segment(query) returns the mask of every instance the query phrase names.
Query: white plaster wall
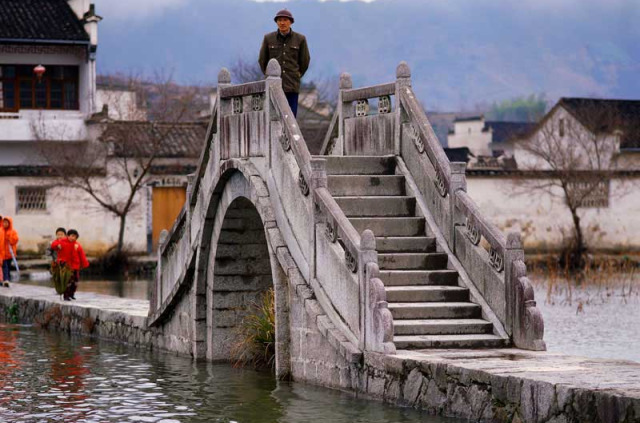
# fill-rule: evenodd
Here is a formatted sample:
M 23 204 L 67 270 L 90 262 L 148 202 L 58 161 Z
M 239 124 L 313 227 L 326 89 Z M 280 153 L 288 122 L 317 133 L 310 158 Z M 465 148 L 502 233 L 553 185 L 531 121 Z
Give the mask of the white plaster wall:
M 110 119 L 118 120 L 139 121 L 147 119 L 146 111 L 137 107 L 137 96 L 135 92 L 126 90 L 98 89 L 96 95 L 96 108 L 98 112 L 101 111 L 104 105 L 108 105 L 108 115 Z
M 477 203 L 485 214 L 500 228 L 505 231 L 511 230 L 521 232 L 525 248 L 531 250 L 546 250 L 560 248 L 563 238 L 563 230 L 568 234 L 572 227 L 571 216 L 559 195 L 555 197 L 538 191 L 524 192 L 521 184 L 516 184 L 510 177 L 487 177 L 467 176 L 469 194 Z M 640 177 L 612 180 L 611 185 L 609 207 L 583 209 L 579 211 L 583 224 L 583 228 L 589 247 L 607 251 L 632 250 L 640 251 Z
M 591 170 L 597 169 L 596 166 L 587 164 L 588 159 L 593 159 L 595 155 L 594 148 L 597 142 L 598 146 L 607 148 L 603 155 L 606 163 L 619 149 L 619 137 L 614 135 L 606 136 L 598 135 L 596 139 L 591 132 L 562 107 L 557 107 L 541 127 L 527 140 L 523 140 L 515 145 L 514 154 L 519 169 L 538 170 L 551 170 L 549 164 L 526 149 L 527 143 L 531 143 L 546 152 L 558 150 L 558 154 L 565 155 L 569 153 L 580 155 L 584 163 L 577 165 L 584 169 Z M 564 136 L 560 137 L 559 128 L 560 119 L 564 119 L 565 131 Z M 608 165 L 604 164 L 601 169 L 607 169 Z M 548 145 L 552 147 L 545 148 Z
M 449 148 L 453 148 L 468 147 L 474 155 L 492 155 L 489 146 L 492 140 L 492 136 L 490 132 L 483 132 L 484 124 L 484 119 L 480 119 L 476 120 L 454 122 L 454 133 L 448 135 L 448 144 Z
M 119 220 L 112 214 L 99 207 L 96 202 L 83 192 L 67 188 L 50 188 L 47 194 L 47 211 L 40 213 L 16 213 L 16 187 L 51 185 L 55 182 L 49 178 L 15 177 L 2 177 L 0 181 L 0 214 L 13 217 L 15 226 L 19 234 L 20 240 L 18 250 L 31 252 L 40 251 L 52 240 L 55 229 L 60 226 L 77 229 L 81 235 L 80 242 L 89 254 L 103 253 L 117 242 L 119 226 Z M 140 192 L 135 201 L 136 205 L 126 221 L 125 244 L 133 251 L 146 252 L 147 235 L 146 222 L 147 203 L 146 199 L 147 188 Z M 118 192 L 118 187 L 114 186 L 114 193 Z

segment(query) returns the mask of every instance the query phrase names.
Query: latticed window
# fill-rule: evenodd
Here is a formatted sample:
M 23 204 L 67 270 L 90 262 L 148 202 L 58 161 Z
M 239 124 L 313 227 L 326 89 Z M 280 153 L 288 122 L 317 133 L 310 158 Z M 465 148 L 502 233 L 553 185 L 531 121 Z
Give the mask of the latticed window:
M 579 201 L 579 206 L 585 208 L 604 208 L 609 207 L 609 194 L 610 180 L 604 180 L 600 181 L 569 182 L 570 193 Z
M 41 212 L 47 212 L 47 187 L 17 187 L 17 205 L 16 210 L 18 213 Z

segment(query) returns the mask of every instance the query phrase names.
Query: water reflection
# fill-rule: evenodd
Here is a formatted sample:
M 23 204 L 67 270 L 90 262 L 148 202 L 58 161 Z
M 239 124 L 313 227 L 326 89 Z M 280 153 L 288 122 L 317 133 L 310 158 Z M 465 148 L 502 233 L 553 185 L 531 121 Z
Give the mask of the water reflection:
M 0 417 L 0 421 L 24 422 L 45 421 L 84 422 L 174 422 L 303 423 L 307 422 L 358 423 L 409 422 L 450 423 L 458 420 L 433 417 L 416 410 L 395 408 L 375 402 L 356 399 L 350 394 L 292 383 L 277 383 L 271 375 L 247 370 L 234 369 L 229 366 L 195 362 L 175 355 L 145 353 L 119 345 L 49 333 L 25 326 L 0 325 Z

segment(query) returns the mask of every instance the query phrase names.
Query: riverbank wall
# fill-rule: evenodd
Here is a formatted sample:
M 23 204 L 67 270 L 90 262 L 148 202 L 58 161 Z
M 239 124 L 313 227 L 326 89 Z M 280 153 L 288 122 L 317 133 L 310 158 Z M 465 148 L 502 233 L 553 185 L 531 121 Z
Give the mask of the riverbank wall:
M 349 363 L 337 353 L 332 353 L 329 343 L 302 342 L 296 347 L 292 346 L 292 368 L 294 380 L 353 392 L 357 395 L 397 405 L 422 409 L 432 414 L 463 418 L 473 422 L 589 423 L 594 422 L 640 423 L 640 362 L 599 360 L 542 352 L 531 352 L 514 349 L 400 351 L 393 355 L 364 353 L 359 362 Z M 80 292 L 76 302 L 61 302 L 51 288 L 13 284 L 11 288 L 0 288 L 0 322 L 33 323 L 47 330 L 80 334 L 128 344 L 138 348 L 167 350 L 191 356 L 191 334 L 187 323 L 180 337 L 167 338 L 146 325 L 148 302 Z

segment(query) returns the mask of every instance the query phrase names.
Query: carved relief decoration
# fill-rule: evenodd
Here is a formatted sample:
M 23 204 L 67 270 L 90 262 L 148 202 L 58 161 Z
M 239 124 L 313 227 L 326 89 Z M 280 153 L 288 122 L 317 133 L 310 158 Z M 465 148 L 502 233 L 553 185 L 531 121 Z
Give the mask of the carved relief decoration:
M 478 229 L 475 225 L 472 219 L 468 218 L 466 220 L 466 235 L 472 244 L 477 246 L 479 244 L 481 237 L 480 233 Z
M 364 99 L 365 100 L 358 100 L 356 103 L 356 116 L 359 117 L 367 116 L 367 115 L 369 111 L 369 104 L 368 100 Z
M 419 153 L 422 154 L 424 151 L 424 144 L 422 140 L 419 132 L 412 123 L 411 125 L 410 123 L 409 130 L 409 136 L 413 141 Z
M 263 92 L 258 94 L 253 94 L 251 100 L 252 106 L 252 110 L 255 111 L 262 111 L 264 108 L 264 100 L 265 96 Z
M 233 97 L 232 100 L 232 113 L 235 114 L 241 114 L 243 111 L 243 101 L 242 97 Z
M 304 196 L 308 196 L 309 192 L 309 187 L 306 180 L 305 179 L 303 174 L 302 171 L 299 172 L 298 183 L 302 193 Z
M 380 96 L 378 100 L 378 113 L 381 114 L 387 114 L 391 112 L 391 101 L 390 96 Z
M 345 259 L 347 268 L 353 273 L 357 273 L 357 257 L 356 257 L 347 249 L 345 249 Z
M 443 178 L 442 177 L 440 170 L 436 170 L 436 176 L 434 182 L 434 184 L 438 192 L 442 197 L 446 197 L 447 193 L 447 189 Z
M 285 132 L 283 131 L 279 138 L 280 143 L 284 151 L 289 151 L 291 148 L 291 144 L 289 139 Z
M 492 247 L 490 250 L 489 255 L 489 261 L 491 265 L 496 271 L 501 272 L 504 268 L 504 261 L 502 256 Z

